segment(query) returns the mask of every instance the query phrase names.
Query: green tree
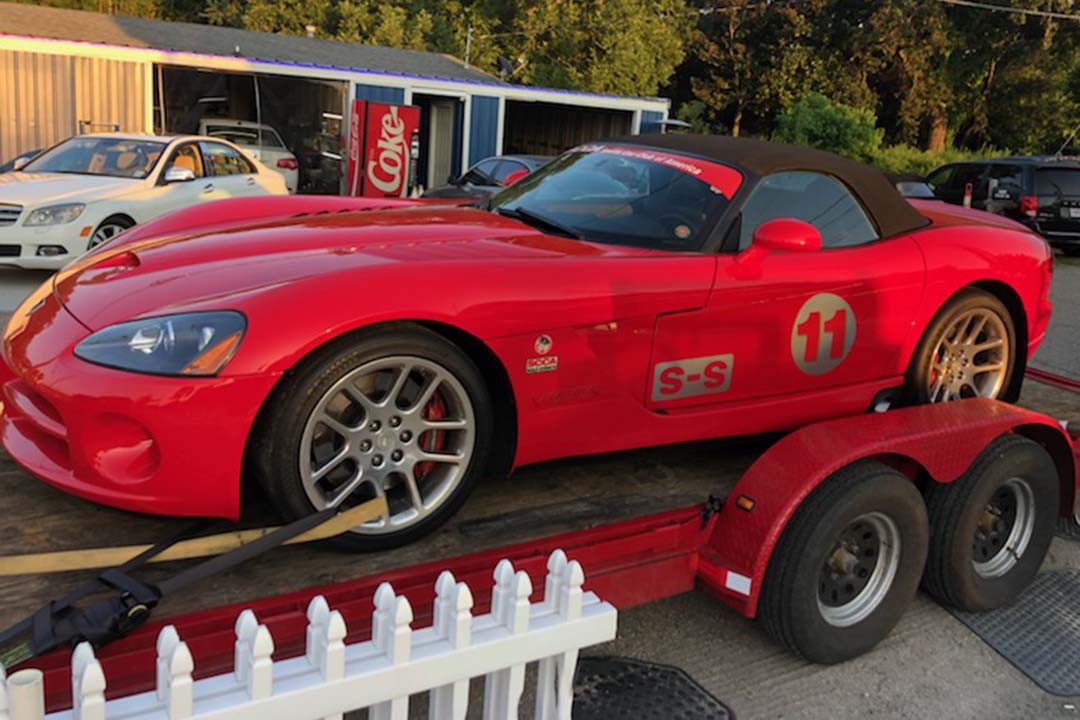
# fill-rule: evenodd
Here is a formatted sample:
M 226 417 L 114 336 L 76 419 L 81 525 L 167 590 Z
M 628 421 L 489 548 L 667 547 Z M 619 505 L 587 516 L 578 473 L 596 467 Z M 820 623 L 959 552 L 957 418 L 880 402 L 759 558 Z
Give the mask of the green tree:
M 774 139 L 790 143 L 819 148 L 862 161 L 870 161 L 878 154 L 882 139 L 882 131 L 877 128 L 876 117 L 871 111 L 833 102 L 821 94 L 811 93 L 801 99 L 778 117 Z

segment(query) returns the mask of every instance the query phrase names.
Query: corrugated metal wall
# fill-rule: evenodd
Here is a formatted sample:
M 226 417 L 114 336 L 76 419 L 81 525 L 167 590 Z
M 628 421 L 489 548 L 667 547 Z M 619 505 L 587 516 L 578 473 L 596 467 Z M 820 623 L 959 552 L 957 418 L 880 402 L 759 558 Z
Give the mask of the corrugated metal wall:
M 357 83 L 356 87 L 355 98 L 373 102 L 403 105 L 405 92 L 403 88 L 377 86 Z
M 469 160 L 470 166 L 485 158 L 495 155 L 497 150 L 498 120 L 499 99 L 496 97 L 473 95 L 471 109 Z
M 0 50 L 0 132 L 0 162 L 32 149 L 49 146 L 78 132 L 79 120 L 94 123 L 93 130 L 112 129 L 105 126 L 116 124 L 125 132 L 147 132 L 147 77 L 151 70 L 151 64 L 93 58 Z

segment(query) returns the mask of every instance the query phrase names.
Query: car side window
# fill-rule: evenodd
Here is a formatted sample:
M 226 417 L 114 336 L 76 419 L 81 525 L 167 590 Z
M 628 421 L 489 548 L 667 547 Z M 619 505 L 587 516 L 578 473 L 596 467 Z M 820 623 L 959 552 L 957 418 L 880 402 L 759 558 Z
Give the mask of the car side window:
M 968 184 L 972 184 L 973 200 L 985 200 L 987 195 L 986 166 L 969 164 L 958 166 L 950 184 L 951 189 L 963 193 Z
M 521 170 L 527 170 L 525 165 L 516 161 L 505 160 L 499 163 L 492 176 L 495 181 L 499 184 L 503 184 L 507 176 L 512 173 Z
M 939 169 L 930 174 L 927 178 L 927 183 L 936 193 L 949 188 L 949 184 L 956 166 L 946 166 Z
M 799 219 L 814 225 L 822 235 L 822 246 L 826 248 L 847 247 L 868 243 L 878 239 L 877 232 L 860 204 L 847 188 L 836 179 L 820 173 L 804 171 L 774 173 L 760 181 L 744 204 L 741 212 L 739 250 L 749 247 L 754 230 L 761 224 L 769 220 L 782 217 Z
M 175 150 L 167 167 L 176 167 L 191 170 L 196 178 L 201 178 L 205 176 L 204 166 L 200 152 L 194 143 L 189 143 L 181 146 Z
M 219 143 L 209 142 L 200 142 L 201 149 L 213 176 L 223 176 L 241 174 L 250 174 L 255 172 L 254 168 L 241 153 L 230 147 Z
M 499 160 L 495 159 L 489 159 L 480 162 L 467 171 L 461 180 L 463 184 L 466 183 L 476 185 L 486 185 L 490 184 Z
M 1016 165 L 996 165 L 991 166 L 990 177 L 990 183 L 994 188 L 1003 187 L 1009 187 L 1022 188 L 1023 184 L 1023 170 L 1022 166 Z

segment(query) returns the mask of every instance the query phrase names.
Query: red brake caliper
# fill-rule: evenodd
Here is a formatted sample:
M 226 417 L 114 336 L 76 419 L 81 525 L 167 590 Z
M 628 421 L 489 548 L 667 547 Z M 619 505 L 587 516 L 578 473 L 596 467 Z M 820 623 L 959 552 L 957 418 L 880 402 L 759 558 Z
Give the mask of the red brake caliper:
M 446 417 L 446 405 L 440 394 L 436 393 L 422 412 L 423 417 L 430 420 L 436 420 Z M 432 452 L 441 449 L 445 436 L 445 431 L 426 431 L 417 441 L 425 451 Z M 429 461 L 416 464 L 413 474 L 418 482 L 429 472 L 434 468 L 435 463 Z

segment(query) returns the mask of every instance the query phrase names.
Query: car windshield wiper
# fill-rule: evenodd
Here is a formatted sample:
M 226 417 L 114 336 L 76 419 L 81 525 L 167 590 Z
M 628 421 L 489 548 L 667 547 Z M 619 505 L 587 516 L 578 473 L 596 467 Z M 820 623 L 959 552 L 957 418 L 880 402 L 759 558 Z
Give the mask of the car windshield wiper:
M 579 240 L 583 238 L 580 233 L 567 225 L 530 210 L 519 207 L 517 208 L 496 208 L 495 213 L 513 218 L 537 228 L 546 229 L 560 235 Z

